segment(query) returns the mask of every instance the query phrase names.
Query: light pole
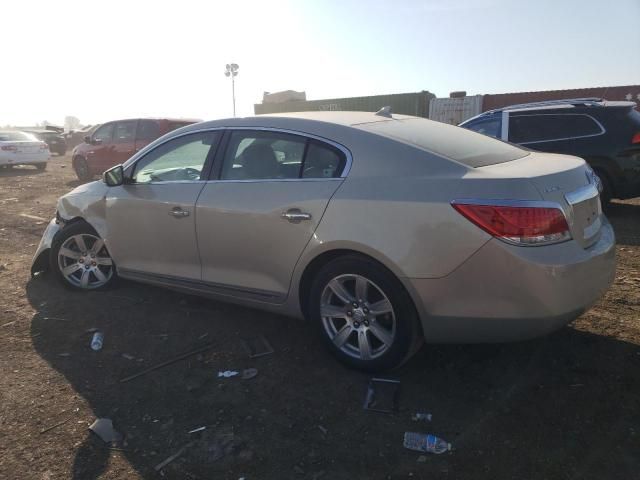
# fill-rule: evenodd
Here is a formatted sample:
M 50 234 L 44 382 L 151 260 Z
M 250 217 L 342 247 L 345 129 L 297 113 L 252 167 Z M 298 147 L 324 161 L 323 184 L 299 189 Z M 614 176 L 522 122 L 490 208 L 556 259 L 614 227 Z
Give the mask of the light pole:
M 235 100 L 235 87 L 234 78 L 238 75 L 238 71 L 239 67 L 238 64 L 233 63 L 231 64 L 226 64 L 225 76 L 231 77 L 232 85 L 233 110 L 233 116 L 236 117 Z

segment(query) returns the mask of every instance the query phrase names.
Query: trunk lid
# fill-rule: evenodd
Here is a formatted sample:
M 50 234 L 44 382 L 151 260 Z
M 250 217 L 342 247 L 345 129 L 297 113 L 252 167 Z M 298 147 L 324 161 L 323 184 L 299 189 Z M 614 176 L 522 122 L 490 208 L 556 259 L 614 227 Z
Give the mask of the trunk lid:
M 545 153 L 531 152 L 530 155 L 513 161 L 484 167 L 479 169 L 497 175 L 528 179 L 538 191 L 543 201 L 553 202 L 561 207 L 565 214 L 573 239 L 584 248 L 588 248 L 599 239 L 603 218 L 598 189 L 593 172 L 583 160 L 577 157 Z
M 19 154 L 26 154 L 37 153 L 41 152 L 43 142 L 21 141 L 14 142 L 9 143 L 17 148 L 16 153 Z

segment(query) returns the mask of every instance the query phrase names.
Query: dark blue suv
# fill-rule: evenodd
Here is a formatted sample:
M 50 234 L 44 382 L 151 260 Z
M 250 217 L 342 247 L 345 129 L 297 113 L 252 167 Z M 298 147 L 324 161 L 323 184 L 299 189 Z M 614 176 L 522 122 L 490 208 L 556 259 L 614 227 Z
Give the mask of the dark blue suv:
M 460 126 L 534 150 L 578 156 L 587 161 L 601 180 L 603 204 L 612 198 L 624 199 L 640 196 L 640 115 L 634 102 L 618 101 L 608 101 L 596 98 L 586 98 L 522 104 L 489 111 L 463 122 Z

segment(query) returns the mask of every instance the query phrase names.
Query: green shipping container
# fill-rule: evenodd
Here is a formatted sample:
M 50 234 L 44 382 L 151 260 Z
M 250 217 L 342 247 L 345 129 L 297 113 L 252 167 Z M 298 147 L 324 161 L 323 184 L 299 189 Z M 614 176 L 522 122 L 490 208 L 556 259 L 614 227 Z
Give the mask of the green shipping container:
M 392 113 L 409 115 L 428 118 L 430 100 L 436 96 L 428 91 L 423 92 L 344 98 L 287 102 L 279 103 L 254 104 L 255 114 L 280 113 L 307 111 L 356 111 L 375 112 L 386 106 L 390 106 Z

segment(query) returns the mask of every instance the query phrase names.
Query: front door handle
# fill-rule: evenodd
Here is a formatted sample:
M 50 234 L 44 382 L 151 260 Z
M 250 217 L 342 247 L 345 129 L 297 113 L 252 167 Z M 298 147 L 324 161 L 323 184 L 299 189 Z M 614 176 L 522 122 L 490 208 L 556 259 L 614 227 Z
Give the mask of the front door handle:
M 311 214 L 302 211 L 296 208 L 292 208 L 282 213 L 281 217 L 292 223 L 299 223 L 304 220 L 309 220 L 312 218 Z
M 170 215 L 179 218 L 186 217 L 190 215 L 189 211 L 184 210 L 180 207 L 173 207 L 169 212 Z

